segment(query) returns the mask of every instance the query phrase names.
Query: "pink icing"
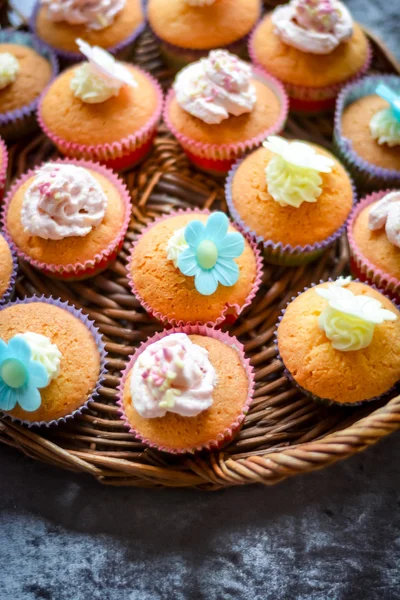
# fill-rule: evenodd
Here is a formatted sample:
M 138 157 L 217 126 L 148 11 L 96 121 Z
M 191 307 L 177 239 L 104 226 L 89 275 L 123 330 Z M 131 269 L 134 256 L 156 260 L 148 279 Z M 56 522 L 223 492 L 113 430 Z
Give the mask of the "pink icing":
M 378 230 L 385 227 L 386 234 L 389 242 L 399 248 L 400 248 L 400 191 L 396 190 L 387 194 L 372 207 L 368 216 L 368 226 L 370 230 Z
M 105 28 L 112 24 L 117 14 L 124 8 L 126 0 L 41 0 L 41 5 L 47 8 L 47 15 L 49 19 L 55 22 L 65 21 L 71 24 L 80 24 L 94 30 L 100 30 Z

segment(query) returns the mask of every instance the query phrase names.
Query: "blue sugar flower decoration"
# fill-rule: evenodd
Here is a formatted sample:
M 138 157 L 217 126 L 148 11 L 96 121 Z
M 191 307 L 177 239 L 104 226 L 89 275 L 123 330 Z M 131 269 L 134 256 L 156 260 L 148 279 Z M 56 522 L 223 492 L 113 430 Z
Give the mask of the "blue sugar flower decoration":
M 238 232 L 228 233 L 229 220 L 223 212 L 217 212 L 210 215 L 205 226 L 201 221 L 195 220 L 190 222 L 185 229 L 184 236 L 188 247 L 178 257 L 178 268 L 185 276 L 193 276 L 196 289 L 201 295 L 212 295 L 216 290 L 219 283 L 224 286 L 233 286 L 239 279 L 239 268 L 233 259 L 238 257 L 244 252 L 244 237 Z
M 31 412 L 36 410 L 41 404 L 41 395 L 37 388 L 42 388 L 47 386 L 49 382 L 49 378 L 46 370 L 44 366 L 38 362 L 32 360 L 31 355 L 31 348 L 25 340 L 17 335 L 10 340 L 7 345 L 3 340 L 0 340 L 0 410 L 9 411 L 13 409 L 17 403 L 26 411 Z

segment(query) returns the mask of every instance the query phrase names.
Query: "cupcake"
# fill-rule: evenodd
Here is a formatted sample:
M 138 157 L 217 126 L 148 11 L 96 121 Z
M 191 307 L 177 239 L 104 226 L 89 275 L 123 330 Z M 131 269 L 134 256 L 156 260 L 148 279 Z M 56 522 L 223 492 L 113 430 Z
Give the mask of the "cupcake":
M 36 116 L 35 114 L 40 95 L 46 87 L 58 72 L 58 62 L 53 52 L 28 33 L 10 29 L 0 30 L 0 135 L 8 141 L 14 141 L 31 133 L 37 128 Z
M 143 232 L 132 248 L 128 269 L 128 274 L 133 292 L 148 312 L 165 323 L 176 325 L 201 323 L 215 325 L 227 319 L 234 320 L 249 305 L 260 285 L 262 267 L 259 252 L 229 221 L 226 215 L 220 212 L 212 213 L 198 209 L 189 209 L 158 219 Z
M 31 298 L 17 301 L 0 307 L 0 410 L 7 415 L 30 426 L 55 424 L 79 414 L 98 395 L 98 390 L 105 373 L 105 349 L 101 338 L 92 321 L 73 306 L 50 298 Z
M 6 145 L 0 137 L 0 203 L 3 199 L 4 195 L 4 191 L 6 183 L 8 163 L 8 153 Z
M 94 163 L 66 159 L 46 163 L 22 176 L 10 190 L 5 200 L 2 217 L 4 229 L 15 247 L 18 256 L 46 275 L 63 279 L 85 279 L 105 269 L 116 257 L 122 245 L 131 214 L 130 196 L 124 184 L 112 171 Z
M 369 189 L 375 189 L 400 186 L 400 109 L 395 107 L 400 106 L 400 76 L 380 75 L 367 77 L 346 87 L 339 96 L 336 108 L 334 136 L 334 142 L 338 154 L 349 169 L 360 186 Z
M 350 213 L 355 195 L 351 180 L 342 165 L 327 151 L 315 145 L 297 141 L 288 141 L 277 136 L 270 136 L 264 145 L 236 164 L 229 174 L 226 184 L 226 198 L 232 218 L 257 242 L 263 244 L 265 257 L 268 262 L 286 265 L 299 265 L 314 260 L 344 232 L 346 221 Z
M 157 82 L 148 74 L 135 66 L 117 62 L 110 54 L 98 47 L 91 47 L 82 40 L 78 40 L 79 47 L 89 60 L 63 72 L 44 93 L 39 106 L 38 117 L 42 129 L 64 155 L 75 158 L 81 158 L 103 163 L 118 170 L 126 169 L 135 165 L 146 157 L 151 148 L 162 110 L 162 92 Z
M 336 96 L 343 85 L 365 73 L 369 67 L 371 54 L 367 38 L 359 25 L 353 22 L 351 15 L 343 3 L 336 0 L 292 0 L 287 4 L 278 7 L 271 13 L 266 15 L 256 28 L 249 42 L 249 52 L 253 62 L 277 78 L 284 84 L 290 99 L 290 109 L 305 112 L 314 112 L 333 109 Z
M 353 274 L 362 280 L 376 285 L 400 305 L 400 190 L 387 190 L 373 193 L 362 200 L 355 208 L 348 226 L 348 237 L 351 255 L 351 266 Z
M 280 357 L 292 382 L 313 399 L 343 405 L 352 405 L 379 398 L 391 390 L 400 379 L 400 312 L 390 300 L 376 290 L 364 284 L 341 278 L 335 282 L 322 283 L 306 290 L 289 303 L 277 327 L 277 344 Z
M 195 166 L 216 175 L 225 175 L 235 160 L 246 152 L 258 146 L 267 135 L 281 131 L 285 124 L 288 108 L 287 99 L 282 87 L 277 81 L 240 60 L 235 56 L 223 50 L 211 51 L 210 56 L 188 66 L 179 73 L 172 88 L 167 97 L 164 115 L 165 122 Z
M 148 0 L 148 19 L 150 27 L 158 39 L 164 59 L 172 66 L 179 69 L 189 63 L 207 55 L 210 50 L 221 48 L 227 49 L 241 56 L 245 55 L 248 36 L 256 24 L 261 13 L 261 0 L 174 0 L 166 2 L 162 0 Z
M 131 358 L 123 374 L 119 388 L 119 403 L 124 421 L 134 435 L 150 446 L 170 453 L 180 453 L 216 449 L 229 442 L 241 426 L 251 403 L 254 385 L 252 368 L 244 355 L 243 348 L 237 339 L 219 331 L 200 326 L 196 326 L 162 331 L 142 344 Z
M 127 54 L 138 36 L 144 30 L 144 20 L 142 0 L 38 0 L 33 11 L 30 24 L 31 28 L 40 39 L 52 48 L 64 62 L 76 62 L 83 59 L 76 41 L 78 37 L 91 44 L 98 46 L 120 56 Z
M 9 301 L 13 293 L 14 289 L 17 270 L 17 261 L 15 253 L 11 249 L 5 238 L 0 233 L 0 305 L 1 305 Z

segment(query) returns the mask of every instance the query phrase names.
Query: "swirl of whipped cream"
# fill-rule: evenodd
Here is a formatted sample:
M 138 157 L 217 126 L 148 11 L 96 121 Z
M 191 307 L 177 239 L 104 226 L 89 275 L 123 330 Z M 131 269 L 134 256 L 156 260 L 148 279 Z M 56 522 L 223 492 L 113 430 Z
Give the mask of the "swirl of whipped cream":
M 70 164 L 47 163 L 37 171 L 33 181 L 25 192 L 21 212 L 21 220 L 25 231 L 45 239 L 60 240 L 71 236 L 84 237 L 102 222 L 107 206 L 107 197 L 99 183 L 85 168 Z
M 353 32 L 353 21 L 350 13 L 343 3 L 336 0 L 293 0 L 288 4 L 277 7 L 272 14 L 272 20 L 276 33 L 283 42 L 307 53 L 320 54 L 327 54 L 331 52 L 341 43 L 350 38 Z
M 392 109 L 388 108 L 379 111 L 372 116 L 369 125 L 372 138 L 376 140 L 381 145 L 386 143 L 388 146 L 392 147 L 400 144 L 400 121 L 395 118 Z
M 382 308 L 382 304 L 376 299 L 366 295 L 356 295 L 345 287 L 349 282 L 345 280 L 332 283 L 327 287 L 318 286 L 314 288 L 317 294 L 328 301 L 328 305 L 321 313 L 318 320 L 319 328 L 323 330 L 335 349 L 341 351 L 356 351 L 369 346 L 373 338 L 375 326 L 384 322 L 397 320 L 397 316 L 389 310 Z
M 59 22 L 63 21 L 73 25 L 83 25 L 92 30 L 100 30 L 110 26 L 113 22 L 116 16 L 125 6 L 126 0 L 40 0 L 41 5 L 46 8 L 47 18 L 54 22 Z
M 180 255 L 188 246 L 185 237 L 185 226 L 174 232 L 174 234 L 169 239 L 167 243 L 167 259 L 172 261 L 175 267 L 178 267 L 178 259 Z
M 213 402 L 212 394 L 216 384 L 216 373 L 208 358 L 208 352 L 203 348 L 193 343 L 187 335 L 182 333 L 177 333 L 165 337 L 147 347 L 134 364 L 131 377 L 130 390 L 133 405 L 139 414 L 145 418 L 163 417 L 168 411 L 187 417 L 192 417 L 209 408 Z
M 386 234 L 389 242 L 399 248 L 400 248 L 400 191 L 396 190 L 387 194 L 380 200 L 373 205 L 368 216 L 368 228 L 373 231 L 381 229 L 385 227 Z
M 32 332 L 28 332 L 21 334 L 19 334 L 15 337 L 22 337 L 31 349 L 31 359 L 34 361 L 39 363 L 44 366 L 50 381 L 58 376 L 60 372 L 60 363 L 62 355 L 56 344 L 53 344 L 50 339 L 46 336 Z
M 2 52 L 0 55 L 0 89 L 3 89 L 15 81 L 18 73 L 20 69 L 19 61 L 14 55 L 9 52 Z
M 322 178 L 319 173 L 330 173 L 335 162 L 330 158 L 317 153 L 313 147 L 307 143 L 295 141 L 290 142 L 279 136 L 269 136 L 263 146 L 274 153 L 265 170 L 268 192 L 282 207 L 289 206 L 298 208 L 305 202 L 315 203 L 322 192 Z
M 176 94 L 176 99 L 178 103 L 185 111 L 209 124 L 217 124 L 228 118 L 230 114 L 237 116 L 252 111 L 256 101 L 256 91 L 251 82 L 252 72 L 251 66 L 225 50 L 215 50 L 210 52 L 209 56 L 191 64 L 183 69 L 177 76 L 173 87 Z

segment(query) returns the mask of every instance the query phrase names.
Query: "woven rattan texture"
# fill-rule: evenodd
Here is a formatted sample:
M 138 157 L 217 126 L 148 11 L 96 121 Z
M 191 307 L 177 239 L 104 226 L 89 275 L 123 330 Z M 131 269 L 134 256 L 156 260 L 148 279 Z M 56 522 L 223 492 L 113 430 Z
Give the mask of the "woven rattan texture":
M 122 251 L 112 268 L 88 281 L 67 284 L 50 280 L 22 263 L 17 284 L 18 297 L 35 294 L 50 294 L 78 305 L 95 320 L 104 337 L 109 355 L 107 376 L 99 398 L 85 414 L 66 425 L 44 431 L 30 430 L 4 419 L 0 423 L 0 441 L 15 447 L 30 456 L 62 468 L 89 473 L 103 483 L 116 486 L 170 487 L 196 487 L 209 490 L 234 485 L 256 483 L 273 484 L 289 476 L 321 468 L 364 449 L 400 426 L 400 395 L 381 402 L 355 408 L 330 408 L 316 404 L 304 397 L 287 382 L 273 345 L 273 331 L 280 310 L 293 295 L 312 282 L 340 275 L 348 266 L 347 242 L 343 238 L 316 263 L 300 268 L 265 267 L 262 289 L 252 305 L 230 331 L 242 341 L 255 369 L 256 387 L 253 405 L 238 436 L 221 452 L 190 457 L 169 456 L 147 448 L 128 433 L 118 416 L 115 401 L 119 375 L 128 358 L 138 344 L 159 329 L 159 325 L 147 316 L 129 290 L 126 274 L 126 264 L 130 246 L 142 229 L 156 216 L 193 205 L 226 210 L 222 184 L 194 171 L 178 146 L 161 125 L 151 157 L 137 169 L 124 175 L 134 204 L 131 222 Z M 42 135 L 10 148 L 9 180 L 42 161 L 57 156 L 53 146 Z M 332 132 L 332 118 L 290 117 L 286 131 L 287 136 L 312 140 L 329 148 Z M 162 64 L 155 41 L 149 33 L 144 33 L 135 51 L 134 60 L 157 76 L 166 87 L 171 80 L 171 75 Z M 398 67 L 379 42 L 371 38 L 374 49 L 373 71 L 398 72 Z

